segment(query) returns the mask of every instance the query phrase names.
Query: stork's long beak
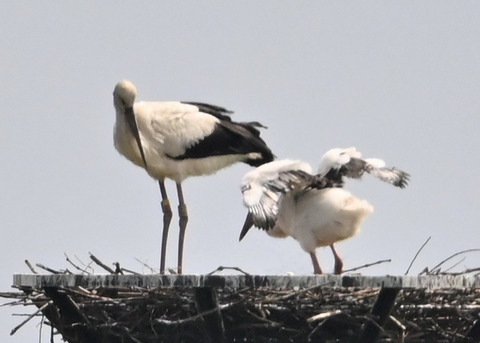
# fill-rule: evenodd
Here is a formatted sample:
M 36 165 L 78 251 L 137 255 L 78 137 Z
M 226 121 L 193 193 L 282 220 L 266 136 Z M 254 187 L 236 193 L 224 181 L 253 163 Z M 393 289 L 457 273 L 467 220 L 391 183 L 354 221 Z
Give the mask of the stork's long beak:
M 134 112 L 133 107 L 130 107 L 125 109 L 125 114 L 126 120 L 131 131 L 134 136 L 141 155 L 143 161 L 145 166 L 145 169 L 148 170 L 148 168 L 143 147 L 141 142 L 137 124 L 136 121 Z
M 246 234 L 253 225 L 254 224 L 253 219 L 253 215 L 250 213 L 248 213 L 246 219 L 239 237 L 239 241 L 241 241 Z

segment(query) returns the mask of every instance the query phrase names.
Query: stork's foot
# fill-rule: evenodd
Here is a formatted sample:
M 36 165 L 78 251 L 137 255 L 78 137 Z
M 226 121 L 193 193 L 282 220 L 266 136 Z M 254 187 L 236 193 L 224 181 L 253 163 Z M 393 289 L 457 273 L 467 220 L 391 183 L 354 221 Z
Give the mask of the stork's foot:
M 168 236 L 170 223 L 172 218 L 172 211 L 170 205 L 169 199 L 163 199 L 161 203 L 162 210 L 163 214 L 163 227 L 162 234 L 161 253 L 160 270 L 160 274 L 165 274 L 166 254 Z
M 339 275 L 343 272 L 343 262 L 340 260 L 336 261 L 335 260 L 334 270 L 334 274 Z
M 335 246 L 333 243 L 330 247 L 334 256 L 335 263 L 334 266 L 334 274 L 338 275 L 342 273 L 343 271 L 343 262 L 340 256 L 336 250 Z
M 179 235 L 178 258 L 178 274 L 182 274 L 183 262 L 183 252 L 185 233 L 188 220 L 188 216 L 187 207 L 184 203 L 178 206 L 179 220 L 179 224 L 180 228 Z
M 319 275 L 322 274 L 322 270 L 320 266 L 316 255 L 315 252 L 311 252 L 310 255 L 314 269 L 314 273 L 315 275 Z
M 166 256 L 166 252 L 168 236 L 169 228 L 172 217 L 172 212 L 169 200 L 167 196 L 165 185 L 163 179 L 158 181 L 162 199 L 161 204 L 163 215 L 163 220 L 162 239 L 161 246 L 160 269 L 160 273 L 163 274 L 165 273 Z

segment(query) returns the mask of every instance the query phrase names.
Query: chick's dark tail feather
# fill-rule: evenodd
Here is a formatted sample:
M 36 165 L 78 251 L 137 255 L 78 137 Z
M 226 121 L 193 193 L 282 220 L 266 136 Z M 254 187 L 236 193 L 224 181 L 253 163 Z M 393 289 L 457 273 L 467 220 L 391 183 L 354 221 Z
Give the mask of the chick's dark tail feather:
M 239 237 L 239 241 L 241 241 L 253 225 L 254 223 L 253 219 L 253 215 L 250 213 L 248 213 L 243 226 Z

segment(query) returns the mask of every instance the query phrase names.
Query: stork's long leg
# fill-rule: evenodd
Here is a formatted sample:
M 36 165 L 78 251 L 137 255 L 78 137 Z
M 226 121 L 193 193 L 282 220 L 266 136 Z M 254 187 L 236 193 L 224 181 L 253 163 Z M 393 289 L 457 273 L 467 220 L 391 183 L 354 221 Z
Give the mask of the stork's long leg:
M 334 244 L 333 243 L 330 247 L 334 256 L 335 261 L 334 268 L 334 274 L 341 274 L 343 270 L 343 262 L 336 249 Z
M 183 250 L 185 234 L 188 218 L 187 207 L 184 201 L 183 192 L 182 187 L 180 182 L 176 182 L 179 202 L 178 208 L 179 218 L 179 234 L 178 257 L 178 267 L 177 272 L 182 275 L 183 257 Z
M 159 186 L 161 194 L 162 199 L 161 203 L 163 215 L 163 227 L 161 248 L 160 271 L 161 275 L 165 273 L 165 264 L 167 243 L 169 227 L 172 217 L 172 212 L 169 200 L 167 196 L 164 180 L 159 180 Z
M 314 274 L 322 274 L 322 270 L 320 266 L 315 252 L 310 252 L 310 255 L 314 269 Z

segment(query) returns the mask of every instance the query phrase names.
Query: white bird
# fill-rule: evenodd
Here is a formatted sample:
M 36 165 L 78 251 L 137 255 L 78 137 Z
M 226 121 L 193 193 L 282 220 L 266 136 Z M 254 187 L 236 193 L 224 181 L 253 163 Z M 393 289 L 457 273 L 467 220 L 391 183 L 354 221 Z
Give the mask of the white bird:
M 175 181 L 179 200 L 179 218 L 178 273 L 182 273 L 183 245 L 188 216 L 181 185 L 182 181 L 188 177 L 211 174 L 236 162 L 243 162 L 253 166 L 258 166 L 274 159 L 272 152 L 261 138 L 258 128 L 263 126 L 256 122 L 236 123 L 228 115 L 230 111 L 218 106 L 203 103 L 161 102 L 135 102 L 137 92 L 135 87 L 131 82 L 124 80 L 116 84 L 113 94 L 116 119 L 114 129 L 114 144 L 117 151 L 138 166 L 144 168 L 151 177 L 158 180 L 162 199 L 163 225 L 160 270 L 164 274 L 167 238 L 169 225 L 172 217 L 172 213 L 164 182 L 167 177 Z
M 248 209 L 248 215 L 240 235 L 241 241 L 252 225 L 264 230 L 271 236 L 280 238 L 290 236 L 297 240 L 303 249 L 310 254 L 315 274 L 323 273 L 315 252 L 317 247 L 330 246 L 335 259 L 334 272 L 340 274 L 343 268 L 343 263 L 335 247 L 335 243 L 353 236 L 359 232 L 361 223 L 366 216 L 373 212 L 373 207 L 365 200 L 360 200 L 342 188 L 344 183 L 344 177 L 359 178 L 366 172 L 375 176 L 381 180 L 402 188 L 406 186 L 410 175 L 396 168 L 387 168 L 381 159 L 361 159 L 361 154 L 355 148 L 341 149 L 330 149 L 322 158 L 316 175 L 312 175 L 310 165 L 302 161 L 280 160 L 265 164 L 245 174 L 241 183 L 244 204 Z

